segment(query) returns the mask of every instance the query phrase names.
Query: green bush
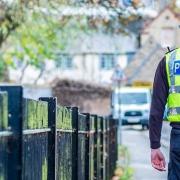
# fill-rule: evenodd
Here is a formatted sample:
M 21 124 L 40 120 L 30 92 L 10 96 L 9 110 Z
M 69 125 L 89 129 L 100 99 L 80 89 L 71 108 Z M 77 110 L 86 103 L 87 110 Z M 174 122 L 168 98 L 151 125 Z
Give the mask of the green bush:
M 118 157 L 119 156 L 118 166 L 115 172 L 115 176 L 118 176 L 120 180 L 131 180 L 133 176 L 134 171 L 133 168 L 132 168 L 129 166 L 130 162 L 130 155 L 127 147 L 123 146 L 120 146 L 118 151 L 119 153 Z
M 123 174 L 120 178 L 120 180 L 131 180 L 133 176 L 133 172 L 134 172 L 132 168 L 130 167 L 125 167 L 127 168 L 123 169 Z

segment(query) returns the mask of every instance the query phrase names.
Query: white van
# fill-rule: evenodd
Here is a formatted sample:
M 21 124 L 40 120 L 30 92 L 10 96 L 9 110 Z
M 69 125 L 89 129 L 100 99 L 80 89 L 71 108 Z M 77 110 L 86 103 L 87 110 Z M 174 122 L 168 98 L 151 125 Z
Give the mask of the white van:
M 127 87 L 125 87 L 118 89 L 119 88 L 115 88 L 112 94 L 112 114 L 113 118 L 119 119 L 119 115 L 120 116 L 122 124 L 124 125 L 133 124 L 141 124 L 143 128 L 148 126 L 149 117 L 151 100 L 151 92 L 149 88 L 128 87 Z

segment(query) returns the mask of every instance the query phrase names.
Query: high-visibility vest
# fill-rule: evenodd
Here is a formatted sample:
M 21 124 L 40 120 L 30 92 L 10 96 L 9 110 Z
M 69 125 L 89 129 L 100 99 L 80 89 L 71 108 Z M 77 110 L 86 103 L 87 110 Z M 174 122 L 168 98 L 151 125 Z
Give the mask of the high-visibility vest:
M 180 48 L 178 48 L 166 54 L 166 68 L 167 76 L 169 87 L 169 94 L 167 100 L 167 117 L 168 121 L 173 122 L 180 122 Z

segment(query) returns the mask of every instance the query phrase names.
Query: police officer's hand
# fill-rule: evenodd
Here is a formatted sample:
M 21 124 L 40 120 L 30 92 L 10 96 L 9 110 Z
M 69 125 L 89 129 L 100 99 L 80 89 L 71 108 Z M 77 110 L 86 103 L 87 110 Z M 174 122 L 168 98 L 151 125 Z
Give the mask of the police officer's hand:
M 166 170 L 165 167 L 166 169 L 166 164 L 164 156 L 160 150 L 161 149 L 151 149 L 151 161 L 152 167 L 153 167 L 158 170 L 160 171 L 164 171 Z

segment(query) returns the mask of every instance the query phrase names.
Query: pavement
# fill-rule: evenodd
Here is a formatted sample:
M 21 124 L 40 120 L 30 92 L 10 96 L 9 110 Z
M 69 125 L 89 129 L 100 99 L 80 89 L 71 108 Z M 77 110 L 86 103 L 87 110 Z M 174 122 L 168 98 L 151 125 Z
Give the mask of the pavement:
M 131 158 L 131 162 L 130 166 L 134 169 L 134 175 L 133 180 L 166 180 L 167 178 L 167 171 L 165 172 L 160 172 L 152 168 L 150 161 L 150 154 L 149 137 L 148 132 L 147 130 L 143 131 L 142 130 L 141 126 L 126 126 L 122 128 L 122 141 L 123 145 L 127 146 L 129 150 Z M 162 145 L 161 149 L 166 159 L 167 164 L 168 164 L 169 138 L 170 128 L 169 126 L 166 122 L 163 127 L 162 134 Z

